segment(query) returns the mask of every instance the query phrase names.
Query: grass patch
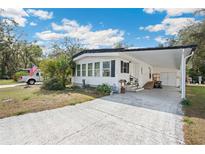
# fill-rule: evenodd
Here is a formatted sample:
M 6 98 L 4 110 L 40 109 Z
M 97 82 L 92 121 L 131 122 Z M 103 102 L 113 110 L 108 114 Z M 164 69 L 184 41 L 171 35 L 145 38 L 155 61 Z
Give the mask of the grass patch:
M 2 80 L 1 78 L 0 83 L 0 85 L 4 85 L 15 84 L 17 82 L 15 81 L 10 79 L 8 80 Z
M 97 92 L 95 88 L 82 89 L 77 87 L 69 87 L 64 90 L 60 91 L 54 91 L 42 90 L 39 85 L 34 85 L 29 88 L 24 88 L 24 86 L 20 86 L 9 88 L 4 88 L 0 89 L 0 118 L 8 117 L 11 116 L 20 115 L 31 112 L 36 112 L 46 110 L 53 109 L 69 105 L 73 105 L 94 99 L 98 97 L 99 97 L 103 96 Z
M 29 97 L 25 97 L 23 98 L 24 102 L 25 100 L 29 100 L 31 98 Z
M 187 89 L 187 100 L 186 100 L 181 104 L 185 104 L 183 106 L 184 114 L 185 112 L 184 123 L 184 136 L 186 144 L 205 144 L 205 101 L 205 87 L 193 86 L 189 86 L 185 89 Z
M 189 125 L 193 124 L 193 122 L 190 118 L 186 117 L 186 119 L 185 117 L 183 121 L 187 124 Z

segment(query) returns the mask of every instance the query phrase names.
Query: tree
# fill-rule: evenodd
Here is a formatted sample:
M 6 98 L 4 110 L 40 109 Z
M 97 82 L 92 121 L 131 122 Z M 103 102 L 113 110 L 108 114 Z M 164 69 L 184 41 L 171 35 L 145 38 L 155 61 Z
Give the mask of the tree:
M 64 88 L 69 81 L 68 79 L 72 76 L 73 66 L 73 64 L 72 57 L 70 57 L 64 54 L 63 54 L 55 58 L 49 58 L 41 61 L 40 66 L 41 71 L 44 73 L 45 81 L 49 79 L 54 78 L 58 79 L 63 84 Z
M 8 20 L 0 18 L 0 53 L 1 57 L 0 58 L 0 75 L 1 77 L 5 77 L 7 76 L 16 69 L 16 64 L 14 60 L 18 59 L 18 57 L 16 57 L 16 52 L 15 48 L 18 46 L 16 46 L 17 38 L 14 32 L 15 30 L 16 23 L 12 20 Z
M 73 55 L 78 52 L 82 50 L 83 50 L 83 48 L 79 41 L 74 39 L 68 38 L 64 38 L 63 41 L 56 42 L 53 46 L 51 54 L 49 55 L 47 59 L 42 60 L 40 64 L 41 72 L 42 70 L 46 79 L 45 81 L 54 78 L 59 80 L 63 85 L 65 87 L 72 75 L 75 67 L 75 64 L 72 59 Z
M 66 55 L 71 57 L 75 54 L 83 50 L 85 50 L 85 49 L 78 39 L 74 39 L 67 37 L 66 37 L 61 41 L 55 42 L 52 47 L 52 53 L 48 56 L 53 57 L 63 54 L 67 54 Z
M 123 48 L 124 46 L 122 42 L 117 42 L 119 43 L 114 44 L 114 48 Z
M 114 44 L 114 48 L 127 48 L 132 46 L 125 44 L 127 43 L 120 42 L 118 42 Z
M 32 66 L 32 64 L 34 64 L 38 65 L 40 60 L 42 56 L 42 49 L 37 45 L 31 43 L 25 42 L 27 41 L 23 41 L 19 43 L 20 49 L 19 55 L 20 59 L 20 67 L 23 68 L 27 68 Z
M 0 61 L 0 78 L 11 78 L 14 74 L 17 71 L 22 68 L 27 68 L 32 64 L 38 64 L 40 59 L 42 55 L 42 50 L 39 46 L 21 39 L 23 34 L 18 29 L 17 23 L 15 21 L 8 19 L 3 18 L 5 19 L 0 18 L 0 56 L 1 54 Z
M 172 45 L 188 45 L 193 44 L 197 45 L 197 49 L 191 60 L 192 66 L 191 68 L 187 68 L 190 70 L 188 72 L 191 77 L 196 76 L 201 75 L 205 77 L 205 38 L 205 20 L 201 21 L 203 22 L 196 23 L 187 27 L 186 27 L 180 31 L 178 35 L 174 40 L 168 42 Z

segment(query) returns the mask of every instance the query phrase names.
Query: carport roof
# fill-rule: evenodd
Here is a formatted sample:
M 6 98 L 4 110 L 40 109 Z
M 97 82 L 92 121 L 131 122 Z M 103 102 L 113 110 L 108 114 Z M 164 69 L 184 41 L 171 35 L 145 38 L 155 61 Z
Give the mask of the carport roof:
M 141 48 L 128 49 L 122 48 L 117 48 L 113 49 L 115 48 L 105 49 L 98 49 L 84 50 L 74 55 L 73 58 L 75 58 L 81 55 L 88 53 L 103 53 L 118 52 L 129 52 L 144 51 L 150 51 L 159 50 L 157 51 L 162 50 L 177 49 L 186 49 L 188 48 L 192 50 L 190 51 L 195 51 L 195 50 L 197 46 L 198 45 L 187 45 L 185 46 L 175 46 L 161 47 L 157 47 Z

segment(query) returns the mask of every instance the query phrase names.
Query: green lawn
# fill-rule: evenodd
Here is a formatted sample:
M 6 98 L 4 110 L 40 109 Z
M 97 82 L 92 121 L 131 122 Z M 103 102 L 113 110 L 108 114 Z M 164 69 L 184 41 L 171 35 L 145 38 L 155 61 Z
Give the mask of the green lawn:
M 191 103 L 190 105 L 186 105 L 183 107 L 185 114 L 184 122 L 184 126 L 185 140 L 186 144 L 205 144 L 205 87 L 189 86 L 187 88 L 187 95 L 188 101 L 189 99 Z
M 0 79 L 0 85 L 7 85 L 16 83 L 17 82 L 11 79 L 7 80 Z
M 87 89 L 73 88 L 67 88 L 66 90 L 60 91 L 53 91 L 41 90 L 39 85 L 34 85 L 29 88 L 25 88 L 24 86 L 20 86 L 9 88 L 1 88 L 0 91 L 0 118 L 11 116 L 24 114 L 30 112 L 34 112 L 51 109 L 62 107 L 68 105 L 73 105 L 94 99 L 95 98 L 103 96 L 97 92 L 96 91 L 96 90 L 91 88 Z

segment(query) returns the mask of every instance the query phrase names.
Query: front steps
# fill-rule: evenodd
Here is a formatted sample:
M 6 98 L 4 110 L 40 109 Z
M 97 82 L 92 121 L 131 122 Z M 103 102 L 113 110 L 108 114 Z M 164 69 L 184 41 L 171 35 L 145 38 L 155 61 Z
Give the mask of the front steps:
M 153 89 L 154 87 L 154 81 L 149 81 L 146 83 L 145 84 L 143 87 L 145 89 Z

